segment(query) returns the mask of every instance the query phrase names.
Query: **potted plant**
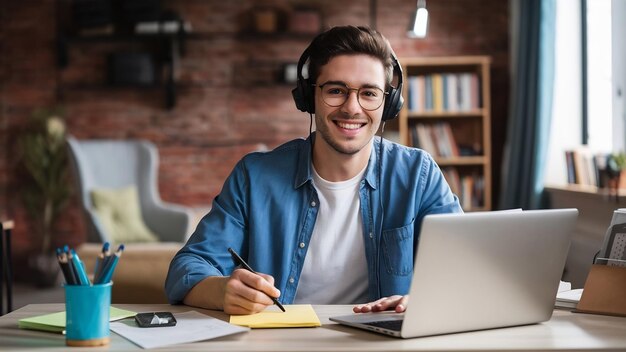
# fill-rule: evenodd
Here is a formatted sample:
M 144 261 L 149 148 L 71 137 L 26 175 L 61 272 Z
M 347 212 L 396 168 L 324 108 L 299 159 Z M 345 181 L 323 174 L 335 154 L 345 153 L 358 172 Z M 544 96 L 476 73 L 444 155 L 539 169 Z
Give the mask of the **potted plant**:
M 605 185 L 608 189 L 609 197 L 615 196 L 615 201 L 619 203 L 619 190 L 625 181 L 621 181 L 625 174 L 622 172 L 626 167 L 626 153 L 622 152 L 616 152 L 607 155 L 606 160 L 606 166 L 604 170 L 604 176 L 603 176 L 606 181 Z
M 65 145 L 66 130 L 63 115 L 63 111 L 59 108 L 36 110 L 31 117 L 31 122 L 28 127 L 19 138 L 20 166 L 24 176 L 23 187 L 20 192 L 26 209 L 30 218 L 31 230 L 39 235 L 41 241 L 38 253 L 29 259 L 29 264 L 34 272 L 32 277 L 36 278 L 36 283 L 42 286 L 56 284 L 59 266 L 56 262 L 56 256 L 51 247 L 53 226 L 70 195 L 70 188 L 68 180 L 68 160 Z

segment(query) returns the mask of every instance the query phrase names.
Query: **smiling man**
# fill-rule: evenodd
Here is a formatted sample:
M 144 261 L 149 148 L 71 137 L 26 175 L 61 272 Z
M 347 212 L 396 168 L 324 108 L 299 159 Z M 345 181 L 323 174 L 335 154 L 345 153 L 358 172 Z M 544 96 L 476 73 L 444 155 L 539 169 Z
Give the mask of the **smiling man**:
M 333 28 L 317 36 L 303 54 L 298 65 L 298 85 L 293 93 L 297 108 L 315 115 L 316 130 L 306 139 L 293 140 L 269 152 L 248 154 L 237 164 L 213 203 L 212 211 L 205 216 L 188 242 L 172 260 L 165 287 L 170 303 L 222 310 L 230 314 L 247 314 L 261 311 L 277 298 L 281 303 L 355 304 L 355 312 L 381 311 L 387 309 L 404 310 L 408 301 L 408 292 L 422 219 L 428 214 L 461 212 L 457 197 L 453 195 L 440 170 L 430 155 L 419 149 L 406 147 L 375 137 L 382 122 L 394 118 L 401 108 L 401 85 L 392 86 L 394 74 L 401 83 L 401 70 L 388 42 L 380 33 L 366 27 L 343 26 Z M 237 268 L 227 249 L 232 247 L 256 272 Z M 303 78 L 302 67 L 308 61 L 309 78 Z

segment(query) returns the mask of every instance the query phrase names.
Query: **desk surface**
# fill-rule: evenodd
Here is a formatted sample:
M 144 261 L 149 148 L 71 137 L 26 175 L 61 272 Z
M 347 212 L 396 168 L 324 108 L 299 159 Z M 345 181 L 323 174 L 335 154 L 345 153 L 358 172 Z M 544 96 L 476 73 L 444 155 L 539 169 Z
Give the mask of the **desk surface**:
M 318 328 L 280 329 L 256 329 L 249 332 L 205 341 L 159 349 L 160 351 L 333 351 L 455 351 L 500 350 L 532 351 L 565 350 L 626 350 L 626 318 L 572 313 L 564 310 L 555 310 L 551 320 L 540 324 L 516 327 L 402 340 L 339 325 L 328 320 L 329 316 L 349 314 L 352 306 L 338 305 L 334 306 L 314 306 L 323 326 Z M 0 350 L 67 351 L 63 335 L 25 330 L 17 328 L 17 321 L 22 318 L 64 310 L 64 304 L 38 304 L 26 306 L 0 318 Z M 163 311 L 181 312 L 193 309 L 226 321 L 228 316 L 222 312 L 197 309 L 185 306 L 175 306 L 152 304 L 116 304 L 113 306 L 138 312 Z M 109 350 L 116 351 L 141 350 L 137 346 L 112 332 Z M 94 351 L 96 348 L 71 348 L 71 351 Z

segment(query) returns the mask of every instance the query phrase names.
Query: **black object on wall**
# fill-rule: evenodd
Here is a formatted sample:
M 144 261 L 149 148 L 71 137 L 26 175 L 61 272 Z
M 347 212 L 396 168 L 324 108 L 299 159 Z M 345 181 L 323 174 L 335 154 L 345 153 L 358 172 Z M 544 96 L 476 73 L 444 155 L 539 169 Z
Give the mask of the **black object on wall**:
M 130 32 L 135 24 L 141 22 L 149 22 L 158 21 L 162 15 L 161 0 L 117 0 L 116 5 L 116 12 L 118 15 L 120 25 L 125 26 Z
M 77 29 L 87 29 L 106 26 L 113 25 L 114 19 L 112 5 L 110 0 L 73 0 L 72 5 L 72 14 L 73 22 Z
M 155 61 L 151 54 L 139 52 L 117 52 L 109 55 L 108 60 L 108 80 L 110 84 L 121 86 L 147 86 L 154 85 L 157 81 Z

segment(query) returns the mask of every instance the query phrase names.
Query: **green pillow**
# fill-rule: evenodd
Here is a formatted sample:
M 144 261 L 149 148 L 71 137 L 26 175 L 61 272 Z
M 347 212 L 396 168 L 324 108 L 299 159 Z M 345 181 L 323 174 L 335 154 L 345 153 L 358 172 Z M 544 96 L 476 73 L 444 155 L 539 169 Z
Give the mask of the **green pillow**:
M 91 192 L 91 197 L 94 210 L 102 225 L 109 235 L 112 242 L 117 243 L 148 242 L 157 242 L 158 238 L 145 224 L 142 218 L 137 190 L 135 186 L 130 186 L 125 188 L 115 189 L 93 189 Z

